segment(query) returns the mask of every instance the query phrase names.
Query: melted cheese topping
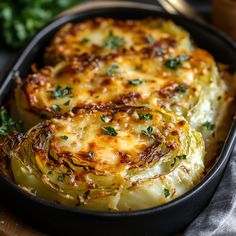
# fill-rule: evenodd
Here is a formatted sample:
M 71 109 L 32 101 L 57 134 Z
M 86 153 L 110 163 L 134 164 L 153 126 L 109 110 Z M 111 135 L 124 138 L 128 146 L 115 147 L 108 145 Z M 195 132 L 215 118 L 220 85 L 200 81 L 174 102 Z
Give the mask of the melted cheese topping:
M 155 109 L 159 107 L 172 111 L 184 116 L 190 123 L 192 127 L 198 130 L 204 131 L 203 124 L 206 122 L 214 123 L 219 107 L 219 102 L 218 97 L 223 97 L 225 90 L 224 84 L 219 75 L 214 59 L 206 51 L 199 49 L 189 52 L 183 51 L 179 55 L 174 52 L 171 54 L 158 55 L 151 57 L 148 52 L 138 52 L 134 51 L 121 55 L 110 55 L 102 58 L 96 57 L 91 61 L 87 60 L 79 61 L 62 62 L 53 67 L 45 67 L 37 73 L 30 75 L 24 82 L 23 87 L 16 89 L 16 96 L 17 108 L 22 120 L 30 127 L 38 122 L 31 116 L 46 114 L 49 118 L 56 114 L 64 114 L 72 111 L 75 113 L 80 109 L 103 109 L 104 107 L 125 106 L 137 106 L 144 105 Z M 167 63 L 180 57 L 185 57 L 186 60 L 177 65 L 176 68 L 169 68 Z M 71 93 L 61 96 L 55 97 L 59 87 L 61 92 L 69 89 Z M 34 114 L 25 116 L 26 112 L 30 113 L 32 110 Z
M 12 160 L 12 169 L 16 183 L 27 189 L 34 189 L 36 195 L 51 200 L 73 206 L 78 206 L 95 210 L 136 210 L 159 205 L 167 202 L 183 194 L 199 182 L 204 172 L 204 144 L 200 134 L 190 128 L 184 118 L 173 113 L 168 113 L 163 110 L 150 110 L 146 108 L 134 108 L 130 107 L 111 111 L 83 113 L 79 114 L 72 118 L 53 119 L 38 125 L 27 132 L 25 136 L 18 139 L 10 153 Z M 146 119 L 142 118 L 142 115 L 146 115 Z
M 183 194 L 197 184 L 205 173 L 204 165 L 208 165 L 219 153 L 218 141 L 224 141 L 225 134 L 222 134 L 222 128 L 231 98 L 212 56 L 204 50 L 194 47 L 187 32 L 172 22 L 159 19 L 129 20 L 118 20 L 98 18 L 73 25 L 68 23 L 55 36 L 45 54 L 45 66 L 39 70 L 33 68 L 33 72 L 16 87 L 14 105 L 12 109 L 23 122 L 26 128 L 31 128 L 26 134 L 17 136 L 7 140 L 3 149 L 6 155 L 11 157 L 11 167 L 16 183 L 24 189 L 40 197 L 71 206 L 77 206 L 95 210 L 114 210 L 125 211 L 143 209 L 163 204 Z M 39 124 L 44 119 L 50 119 Z M 205 156 L 205 145 L 207 152 Z
M 175 25 L 172 21 L 168 21 L 160 19 L 128 20 L 124 21 L 111 19 L 99 18 L 92 20 L 88 20 L 74 25 L 70 24 L 65 25 L 55 36 L 50 46 L 46 50 L 45 58 L 46 62 L 54 64 L 59 61 L 78 57 L 84 54 L 105 55 L 112 53 L 121 53 L 125 50 L 135 49 L 136 50 L 140 50 L 144 48 L 149 48 L 151 45 L 164 50 L 183 49 L 190 50 L 193 48 L 189 38 L 189 34 L 179 26 Z

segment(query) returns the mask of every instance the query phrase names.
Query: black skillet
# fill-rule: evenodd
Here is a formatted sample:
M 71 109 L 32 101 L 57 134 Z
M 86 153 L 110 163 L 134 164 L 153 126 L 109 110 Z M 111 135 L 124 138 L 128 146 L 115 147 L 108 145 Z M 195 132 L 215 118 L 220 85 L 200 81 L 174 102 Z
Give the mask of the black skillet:
M 121 236 L 130 235 L 171 235 L 186 228 L 191 222 L 200 213 L 210 200 L 221 178 L 236 139 L 236 122 L 234 120 L 219 159 L 202 181 L 190 191 L 179 198 L 165 205 L 149 209 L 139 211 L 114 213 L 108 212 L 95 212 L 84 210 L 77 208 L 71 208 L 53 203 L 34 197 L 23 191 L 11 182 L 0 173 L 0 200 L 28 223 L 41 231 L 54 235 L 117 235 Z M 211 27 L 180 16 L 171 15 L 159 11 L 153 6 L 146 4 L 142 4 L 123 2 L 108 2 L 94 8 L 86 9 L 80 12 L 69 15 L 56 19 L 39 32 L 25 49 L 6 78 L 0 89 L 0 103 L 2 104 L 12 90 L 14 83 L 14 72 L 19 71 L 21 76 L 25 76 L 30 70 L 31 63 L 36 62 L 40 63 L 43 51 L 59 28 L 68 22 L 76 22 L 90 18 L 101 16 L 123 19 L 132 18 L 141 18 L 150 16 L 161 17 L 172 20 L 189 31 L 192 37 L 199 47 L 206 49 L 212 53 L 218 61 L 234 65 L 236 64 L 236 46 L 224 35 Z

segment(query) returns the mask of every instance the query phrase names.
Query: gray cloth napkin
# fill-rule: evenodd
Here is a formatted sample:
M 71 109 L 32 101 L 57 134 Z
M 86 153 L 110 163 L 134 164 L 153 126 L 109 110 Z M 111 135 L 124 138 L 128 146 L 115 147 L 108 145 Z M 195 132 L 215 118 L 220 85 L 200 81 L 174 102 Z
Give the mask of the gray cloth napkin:
M 236 145 L 226 168 L 225 172 L 216 192 L 208 206 L 204 210 L 190 225 L 186 230 L 183 235 L 186 236 L 236 236 Z

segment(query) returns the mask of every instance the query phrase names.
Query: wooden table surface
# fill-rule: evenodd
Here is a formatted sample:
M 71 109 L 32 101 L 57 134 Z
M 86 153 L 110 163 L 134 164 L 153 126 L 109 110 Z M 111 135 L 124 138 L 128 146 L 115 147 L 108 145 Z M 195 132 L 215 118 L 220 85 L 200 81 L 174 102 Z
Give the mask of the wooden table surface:
M 8 210 L 4 207 L 0 205 L 0 236 L 44 236 L 45 234 L 40 233 L 25 224 L 15 216 Z

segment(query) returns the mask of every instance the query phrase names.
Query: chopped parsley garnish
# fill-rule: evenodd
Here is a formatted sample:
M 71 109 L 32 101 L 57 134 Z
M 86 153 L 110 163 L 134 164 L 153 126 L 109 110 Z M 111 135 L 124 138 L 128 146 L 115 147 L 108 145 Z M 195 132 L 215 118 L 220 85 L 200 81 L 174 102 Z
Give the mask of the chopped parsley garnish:
M 135 86 L 139 85 L 143 83 L 143 80 L 138 79 L 134 79 L 132 80 L 128 80 L 128 83 L 131 85 Z
M 90 41 L 88 38 L 84 38 L 79 41 L 80 44 L 84 44 Z
M 186 159 L 186 155 L 184 154 L 180 155 L 175 156 L 180 160 L 185 160 Z
M 123 44 L 124 44 L 124 39 L 121 37 L 113 35 L 113 32 L 111 31 L 109 31 L 109 33 L 104 43 L 104 46 L 110 49 L 115 50 Z
M 110 122 L 110 118 L 106 117 L 105 115 L 101 115 L 100 117 L 102 121 L 106 123 Z
M 92 158 L 94 153 L 92 153 L 94 152 L 90 150 L 88 153 L 88 155 L 91 159 Z
M 53 92 L 52 91 L 52 96 L 54 99 L 61 98 L 62 98 L 72 93 L 72 88 L 70 87 L 65 87 L 63 90 L 61 86 L 57 86 Z
M 153 39 L 152 35 L 147 35 L 146 38 L 149 44 L 153 43 L 154 39 Z
M 107 68 L 104 73 L 105 74 L 108 76 L 110 76 L 110 77 L 116 74 L 117 74 L 117 70 L 119 69 L 119 66 L 115 64 L 113 64 Z
M 141 113 L 138 112 L 139 120 L 152 120 L 153 116 L 153 115 L 149 113 L 145 114 Z
M 184 54 L 180 55 L 175 58 L 172 58 L 168 60 L 165 62 L 165 66 L 169 68 L 170 69 L 178 69 L 176 68 L 182 64 L 182 62 L 183 62 L 189 59 L 189 56 Z
M 104 135 L 116 136 L 117 134 L 117 133 L 114 128 L 113 128 L 109 126 L 105 127 L 103 127 L 103 131 Z
M 161 49 L 160 49 L 156 51 L 156 55 L 159 56 L 165 55 L 165 52 Z
M 53 104 L 52 107 L 53 110 L 56 111 L 60 111 L 61 109 L 61 107 L 57 104 Z
M 64 135 L 59 137 L 62 139 L 65 140 L 69 139 L 68 138 L 68 136 Z
M 58 181 L 63 182 L 64 182 L 65 178 L 65 174 L 63 173 L 58 176 Z
M 0 110 L 0 118 L 1 122 L 0 129 L 0 136 L 4 136 L 8 135 L 9 131 L 16 130 L 22 131 L 23 130 L 22 121 L 16 122 L 7 114 L 7 112 L 4 107 L 1 107 Z
M 203 123 L 203 126 L 207 128 L 207 130 L 210 130 L 211 131 L 215 129 L 215 124 L 210 123 L 212 122 L 206 121 L 208 122 Z
M 189 56 L 185 54 L 182 54 L 177 57 L 180 62 L 183 62 L 188 60 L 189 58 Z
M 151 138 L 152 139 L 156 140 L 156 137 L 152 134 L 153 130 L 153 127 L 150 126 L 146 129 L 148 130 L 144 130 L 140 131 L 143 132 L 141 133 Z
M 166 199 L 170 194 L 169 190 L 165 188 L 164 189 L 164 195 Z
M 180 66 L 180 62 L 175 58 L 171 58 L 173 59 L 170 59 L 165 62 L 165 66 L 169 68 L 170 69 L 176 69 L 179 64 Z
M 185 84 L 179 84 L 177 88 L 176 87 L 175 91 L 181 93 L 185 93 L 187 90 L 188 89 Z
M 222 99 L 222 96 L 218 96 L 217 99 L 218 101 Z
M 66 106 L 68 106 L 70 104 L 70 100 L 69 100 L 63 104 Z

